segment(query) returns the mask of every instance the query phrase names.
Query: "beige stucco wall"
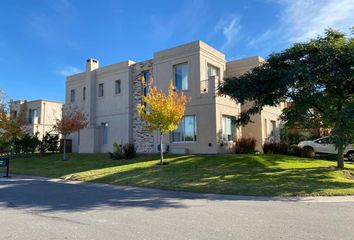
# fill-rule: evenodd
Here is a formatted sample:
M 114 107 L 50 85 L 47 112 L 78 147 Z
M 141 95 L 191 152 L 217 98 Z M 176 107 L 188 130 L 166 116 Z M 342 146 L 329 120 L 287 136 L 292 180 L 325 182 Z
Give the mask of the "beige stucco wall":
M 127 61 L 99 68 L 97 59 L 94 63 L 92 58 L 87 61 L 86 72 L 68 77 L 66 83 L 66 107 L 77 108 L 87 114 L 89 123 L 87 128 L 77 133 L 72 133 L 69 137 L 73 142 L 73 151 L 85 153 L 96 152 L 104 152 L 113 151 L 113 143 L 123 144 L 131 142 L 132 137 L 131 124 L 131 79 L 130 66 L 135 63 L 131 61 Z M 103 144 L 102 128 L 101 123 L 108 123 L 108 140 L 107 144 Z M 121 80 L 121 93 L 115 94 L 115 80 Z M 103 83 L 104 92 L 104 96 L 99 97 L 98 92 L 98 85 Z M 70 94 L 71 90 L 75 90 L 76 99 L 74 103 L 70 103 Z M 83 97 L 83 88 L 86 87 L 86 97 L 84 101 Z
M 25 123 L 24 128 L 25 131 L 30 134 L 34 134 L 38 133 L 39 138 L 42 138 L 47 132 L 51 133 L 56 134 L 56 132 L 53 128 L 57 120 L 61 119 L 63 103 L 54 101 L 43 100 L 25 101 L 20 100 L 11 102 L 10 107 L 10 113 L 16 111 L 19 117 L 21 111 L 25 119 Z M 33 119 L 32 123 L 29 123 L 29 110 L 38 110 L 38 117 Z
M 179 143 L 171 142 L 170 134 L 164 134 L 164 142 L 169 145 L 171 150 L 187 149 L 189 153 L 217 153 L 229 151 L 234 144 L 222 141 L 222 116 L 237 116 L 241 111 L 241 105 L 227 97 L 222 97 L 217 94 L 217 84 L 227 76 L 233 76 L 241 74 L 260 64 L 265 60 L 259 57 L 254 57 L 226 63 L 225 55 L 201 41 L 196 41 L 154 53 L 153 59 L 135 63 L 131 61 L 127 61 L 100 68 L 97 60 L 89 59 L 86 64 L 86 71 L 66 78 L 66 106 L 75 106 L 82 110 L 88 115 L 89 123 L 88 128 L 70 136 L 73 141 L 73 150 L 80 152 L 102 152 L 113 151 L 113 143 L 134 143 L 139 152 L 156 152 L 159 141 L 159 136 L 158 132 L 149 133 L 144 130 L 144 123 L 136 111 L 136 104 L 141 103 L 142 87 L 140 81 L 140 77 L 143 71 L 150 70 L 154 79 L 154 84 L 167 93 L 169 81 L 174 79 L 174 66 L 183 63 L 188 63 L 188 89 L 183 92 L 186 96 L 191 97 L 191 101 L 186 105 L 185 115 L 196 115 L 197 137 L 197 142 Z M 262 141 L 262 121 L 260 120 L 246 127 L 236 129 L 235 135 L 236 139 L 244 135 L 251 135 Z M 102 132 L 101 123 L 109 123 L 108 144 L 102 144 Z M 208 79 L 207 74 L 208 63 L 220 70 L 218 76 Z M 260 118 L 265 117 L 271 119 L 279 114 L 271 109 L 253 118 Z M 114 82 L 121 79 L 122 92 L 116 96 Z M 104 97 L 98 97 L 98 87 L 100 83 L 104 83 Z M 76 103 L 70 103 L 70 92 L 74 88 L 76 93 Z M 82 88 L 86 86 L 86 100 L 82 101 Z
M 262 151 L 262 146 L 267 138 L 270 137 L 271 129 L 271 120 L 276 122 L 276 127 L 275 139 L 279 141 L 279 128 L 281 123 L 279 118 L 285 105 L 283 102 L 279 106 L 275 107 L 270 107 L 268 106 L 264 107 L 261 113 L 251 116 L 251 122 L 245 126 L 242 127 L 242 136 L 255 138 L 257 142 L 256 145 L 256 150 Z M 264 63 L 264 59 L 258 56 L 234 61 L 227 63 L 227 69 L 226 74 L 228 77 L 237 76 L 241 75 L 249 71 L 253 68 L 259 66 Z M 241 106 L 241 110 L 245 111 L 252 106 L 252 102 L 247 102 Z M 265 121 L 267 121 L 267 125 L 265 125 Z

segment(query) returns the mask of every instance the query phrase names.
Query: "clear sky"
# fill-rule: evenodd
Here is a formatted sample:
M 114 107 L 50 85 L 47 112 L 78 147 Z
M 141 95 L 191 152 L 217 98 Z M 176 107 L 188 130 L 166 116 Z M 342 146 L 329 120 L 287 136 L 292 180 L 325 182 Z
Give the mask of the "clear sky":
M 64 101 L 65 77 L 84 70 L 86 59 L 92 57 L 99 59 L 102 66 L 129 59 L 139 61 L 152 58 L 153 52 L 199 39 L 225 53 L 228 60 L 232 60 L 257 55 L 265 57 L 272 52 L 280 51 L 295 42 L 305 40 L 323 32 L 324 28 L 331 27 L 347 32 L 354 23 L 354 0 L 236 0 L 162 0 L 156 1 L 82 0 L 2 0 L 0 6 L 0 85 L 12 99 L 43 99 Z

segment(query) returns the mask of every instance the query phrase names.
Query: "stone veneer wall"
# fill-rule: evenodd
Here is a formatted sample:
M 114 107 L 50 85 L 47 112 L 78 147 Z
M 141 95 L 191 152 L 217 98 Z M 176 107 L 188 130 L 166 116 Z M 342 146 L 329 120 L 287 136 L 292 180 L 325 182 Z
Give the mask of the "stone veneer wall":
M 157 152 L 155 148 L 154 139 L 153 133 L 145 129 L 147 123 L 141 118 L 136 110 L 136 105 L 142 102 L 143 88 L 141 81 L 141 75 L 143 71 L 148 70 L 152 73 L 152 64 L 149 60 L 149 62 L 136 65 L 132 66 L 133 68 L 133 126 L 133 142 L 137 152 L 146 153 L 150 153 Z

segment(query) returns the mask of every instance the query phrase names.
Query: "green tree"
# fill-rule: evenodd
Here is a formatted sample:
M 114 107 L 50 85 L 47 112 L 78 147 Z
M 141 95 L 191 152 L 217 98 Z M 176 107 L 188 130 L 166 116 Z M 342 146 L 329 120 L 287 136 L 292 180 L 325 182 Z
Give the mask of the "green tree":
M 241 113 L 236 122 L 240 125 L 247 124 L 250 120 L 250 116 L 260 112 L 265 105 L 275 106 L 284 101 L 290 101 L 294 103 L 282 113 L 282 119 L 289 125 L 300 124 L 304 127 L 320 126 L 332 129 L 332 134 L 338 153 L 338 168 L 344 168 L 343 153 L 345 148 L 354 139 L 354 83 L 353 79 L 354 73 L 354 40 L 352 36 L 347 37 L 342 33 L 328 28 L 323 36 L 301 43 L 297 43 L 282 52 L 271 54 L 264 64 L 241 76 L 228 78 L 219 87 L 219 94 L 229 96 L 242 104 L 248 101 L 253 101 L 253 107 Z

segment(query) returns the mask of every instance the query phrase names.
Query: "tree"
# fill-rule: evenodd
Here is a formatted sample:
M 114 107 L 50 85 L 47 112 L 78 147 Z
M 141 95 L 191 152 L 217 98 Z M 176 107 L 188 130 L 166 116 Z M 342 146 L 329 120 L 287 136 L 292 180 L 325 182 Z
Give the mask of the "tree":
M 62 134 L 63 138 L 63 160 L 67 160 L 66 157 L 66 139 L 68 135 L 74 132 L 77 132 L 86 127 L 88 123 L 86 115 L 76 108 L 68 108 L 63 111 L 62 117 L 61 119 L 56 121 L 54 128 L 59 134 Z
M 0 139 L 1 145 L 6 146 L 11 146 L 11 150 L 12 154 L 13 154 L 15 139 L 19 137 L 23 134 L 22 128 L 25 122 L 25 115 L 24 111 L 20 111 L 19 114 L 16 118 L 12 119 L 10 116 L 8 106 L 8 97 L 6 93 L 0 87 Z
M 160 136 L 160 165 L 164 165 L 163 158 L 163 134 L 167 133 L 174 130 L 178 128 L 179 122 L 183 119 L 185 108 L 186 102 L 190 100 L 183 93 L 178 93 L 174 88 L 172 81 L 169 82 L 168 96 L 161 90 L 157 89 L 157 87 L 152 85 L 153 81 L 152 76 L 147 83 L 143 76 L 142 78 L 142 83 L 144 87 L 149 87 L 149 92 L 146 97 L 142 97 L 143 103 L 137 105 L 137 110 L 139 114 L 148 124 L 147 129 L 151 131 L 159 130 Z
M 241 76 L 228 78 L 219 87 L 219 94 L 228 96 L 242 104 L 248 101 L 253 101 L 252 107 L 238 116 L 236 123 L 241 126 L 250 122 L 250 116 L 260 112 L 264 106 L 275 106 L 286 100 L 294 104 L 285 110 L 281 117 L 289 125 L 300 124 L 305 127 L 320 126 L 332 129 L 332 134 L 338 153 L 337 161 L 338 168 L 344 168 L 343 153 L 345 148 L 354 139 L 354 83 L 353 79 L 354 71 L 354 37 L 347 37 L 342 33 L 329 29 L 323 35 L 302 43 L 297 43 L 282 52 L 271 54 L 264 64 Z

